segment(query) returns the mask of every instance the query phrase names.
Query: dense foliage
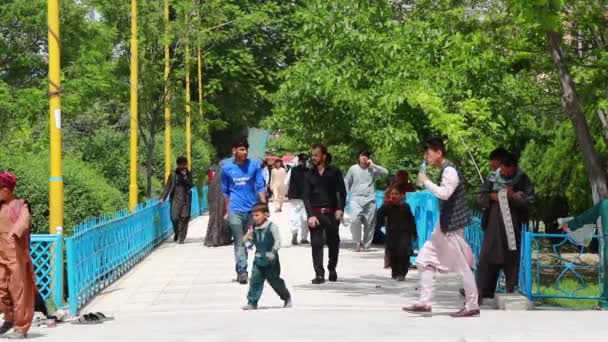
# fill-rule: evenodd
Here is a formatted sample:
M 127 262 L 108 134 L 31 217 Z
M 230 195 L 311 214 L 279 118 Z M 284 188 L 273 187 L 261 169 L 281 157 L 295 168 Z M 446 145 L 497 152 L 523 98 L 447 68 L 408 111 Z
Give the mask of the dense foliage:
M 376 162 L 395 169 L 401 167 L 414 171 L 421 159 L 420 142 L 431 133 L 447 137 L 450 157 L 463 165 L 470 185 L 476 187 L 480 181 L 468 152 L 472 153 L 485 174 L 488 170 L 486 159 L 490 150 L 502 145 L 521 155 L 521 164 L 536 184 L 538 193 L 537 218 L 549 221 L 570 211 L 577 212 L 591 205 L 591 194 L 585 160 L 581 154 L 569 112 L 562 105 L 560 81 L 548 47 L 546 32 L 553 29 L 563 36 L 562 47 L 577 87 L 596 152 L 605 174 L 606 165 L 604 131 L 597 114 L 606 105 L 608 78 L 606 73 L 608 32 L 608 1 L 547 1 L 439 0 L 389 1 L 311 0 L 297 12 L 294 44 L 297 61 L 282 74 L 283 82 L 275 96 L 275 115 L 266 121 L 268 126 L 283 133 L 274 148 L 304 150 L 311 142 L 326 141 L 338 157 L 336 162 L 344 166 L 354 162 L 358 148 L 366 147 L 376 151 Z

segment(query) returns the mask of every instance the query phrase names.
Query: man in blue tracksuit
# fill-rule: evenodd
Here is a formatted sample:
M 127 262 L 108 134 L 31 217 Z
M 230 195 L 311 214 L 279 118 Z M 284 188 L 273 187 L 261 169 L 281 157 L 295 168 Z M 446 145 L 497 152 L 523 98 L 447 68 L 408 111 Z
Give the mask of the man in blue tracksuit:
M 226 217 L 232 233 L 234 241 L 237 281 L 241 284 L 248 284 L 247 261 L 247 251 L 243 239 L 244 234 L 252 223 L 252 208 L 259 202 L 266 203 L 265 185 L 260 162 L 255 160 L 248 159 L 248 153 L 249 145 L 246 139 L 242 139 L 233 144 L 233 160 L 225 164 L 222 168 L 221 177 L 222 189 L 225 199 L 226 213 Z

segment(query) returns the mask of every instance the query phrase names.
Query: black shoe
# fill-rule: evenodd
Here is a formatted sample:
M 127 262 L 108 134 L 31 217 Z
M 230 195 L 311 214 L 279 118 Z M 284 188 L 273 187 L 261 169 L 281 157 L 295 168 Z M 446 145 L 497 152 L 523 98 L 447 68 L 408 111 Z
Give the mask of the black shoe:
M 0 335 L 2 335 L 4 334 L 14 327 L 14 323 L 9 321 L 4 321 L 4 322 L 0 328 Z
M 246 285 L 248 284 L 248 274 L 246 273 L 241 273 L 237 278 L 237 282 L 238 280 L 239 284 Z
M 401 282 L 405 281 L 405 276 L 399 276 L 395 279 L 400 282 Z
M 463 297 L 465 297 L 465 292 L 464 288 L 460 288 L 459 291 L 460 295 Z
M 480 316 L 480 309 L 468 310 L 464 308 L 459 311 L 450 315 L 451 317 L 458 318 L 481 317 Z
M 330 282 L 336 282 L 337 280 L 337 275 L 336 271 L 331 271 L 329 272 L 329 276 L 328 278 Z
M 178 240 L 178 235 L 179 234 L 175 233 L 173 239 L 174 242 L 177 242 Z
M 297 237 L 297 233 L 296 233 L 292 235 L 292 245 L 298 245 Z
M 184 240 L 180 240 L 179 239 L 178 244 L 184 244 Z
M 311 243 L 307 240 L 303 239 L 302 241 L 301 239 L 301 244 L 306 245 L 310 244 Z
M 325 283 L 325 278 L 321 276 L 316 276 L 311 282 L 313 283 L 311 284 L 317 285 Z
M 284 302 L 284 308 L 292 308 L 292 302 L 291 297 L 287 299 Z

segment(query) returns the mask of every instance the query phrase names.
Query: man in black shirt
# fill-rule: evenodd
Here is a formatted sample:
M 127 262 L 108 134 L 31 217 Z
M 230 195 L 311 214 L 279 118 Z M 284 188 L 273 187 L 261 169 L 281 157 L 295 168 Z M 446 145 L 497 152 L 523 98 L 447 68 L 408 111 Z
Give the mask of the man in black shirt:
M 339 223 L 343 216 L 346 198 L 346 190 L 343 176 L 339 169 L 328 165 L 328 154 L 327 149 L 324 145 L 314 144 L 311 157 L 314 167 L 307 174 L 303 189 L 303 199 L 308 217 L 308 224 L 310 229 L 313 263 L 316 275 L 312 282 L 314 284 L 321 284 L 325 282 L 325 271 L 323 265 L 323 249 L 326 241 L 329 252 L 328 268 L 329 272 L 329 281 L 337 281 L 336 265 L 337 267 L 340 242 L 339 231 Z

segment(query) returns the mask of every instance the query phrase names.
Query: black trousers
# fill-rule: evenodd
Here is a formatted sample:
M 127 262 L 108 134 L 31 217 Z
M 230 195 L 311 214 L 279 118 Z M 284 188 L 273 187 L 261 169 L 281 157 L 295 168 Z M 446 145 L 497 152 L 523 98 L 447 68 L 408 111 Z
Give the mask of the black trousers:
M 181 218 L 177 220 L 172 220 L 174 233 L 174 241 L 178 241 L 179 240 L 181 242 L 185 241 L 187 234 L 188 230 L 189 218 Z
M 390 261 L 392 277 L 395 278 L 401 276 L 407 276 L 409 270 L 410 262 L 410 257 L 407 251 L 407 246 L 399 245 L 387 245 L 388 253 Z
M 480 260 L 477 270 L 477 279 L 476 279 L 479 295 L 480 297 L 487 298 L 493 298 L 496 291 L 496 289 L 500 271 L 502 269 L 505 275 L 506 291 L 508 293 L 513 293 L 517 287 L 519 278 L 519 263 L 517 262 L 508 263 L 501 265 L 485 262 L 484 260 Z
M 338 260 L 340 243 L 339 230 L 339 221 L 337 221 L 334 214 L 324 214 L 314 213 L 314 216 L 318 219 L 320 224 L 317 226 L 310 228 L 311 245 L 313 264 L 316 276 L 324 277 L 325 271 L 323 266 L 324 252 L 324 245 L 328 245 L 328 265 L 327 267 L 329 271 L 335 271 L 337 266 Z

